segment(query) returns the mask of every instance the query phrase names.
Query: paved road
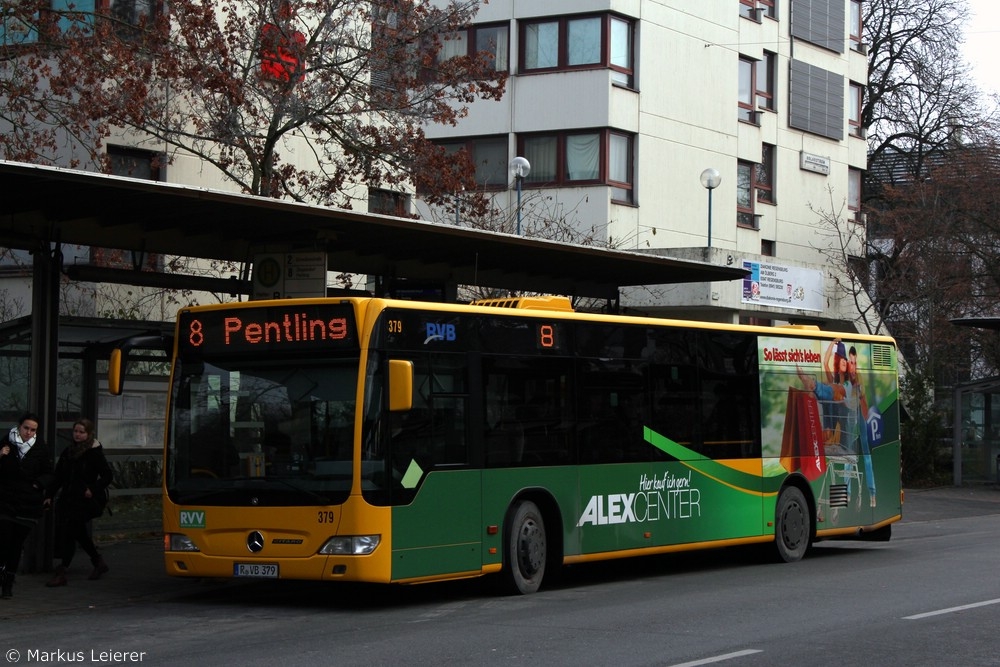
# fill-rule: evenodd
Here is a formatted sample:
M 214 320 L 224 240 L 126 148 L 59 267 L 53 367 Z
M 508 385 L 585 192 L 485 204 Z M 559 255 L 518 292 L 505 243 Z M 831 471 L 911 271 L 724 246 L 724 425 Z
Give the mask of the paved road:
M 112 570 L 99 581 L 87 581 L 90 566 L 86 556 L 80 552 L 69 573 L 70 585 L 59 588 L 45 588 L 49 574 L 19 575 L 14 590 L 14 599 L 0 601 L 0 619 L 78 610 L 114 607 L 140 601 L 173 599 L 245 583 L 225 580 L 180 579 L 167 577 L 164 573 L 161 541 L 157 537 L 131 540 L 122 540 L 103 545 L 102 550 Z M 1000 514 L 1000 489 L 993 486 L 947 487 L 906 491 L 904 506 L 904 522 L 942 521 L 954 518 Z

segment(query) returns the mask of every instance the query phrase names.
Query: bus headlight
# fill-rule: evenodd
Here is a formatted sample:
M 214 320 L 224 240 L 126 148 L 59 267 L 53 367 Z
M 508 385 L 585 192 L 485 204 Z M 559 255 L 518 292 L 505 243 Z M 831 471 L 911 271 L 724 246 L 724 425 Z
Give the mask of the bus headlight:
M 200 550 L 189 537 L 183 534 L 178 534 L 168 533 L 164 535 L 164 551 L 198 552 Z
M 328 540 L 319 551 L 320 554 L 327 555 L 367 555 L 372 553 L 378 546 L 380 542 L 380 535 L 364 535 L 360 536 L 343 536 L 333 537 Z

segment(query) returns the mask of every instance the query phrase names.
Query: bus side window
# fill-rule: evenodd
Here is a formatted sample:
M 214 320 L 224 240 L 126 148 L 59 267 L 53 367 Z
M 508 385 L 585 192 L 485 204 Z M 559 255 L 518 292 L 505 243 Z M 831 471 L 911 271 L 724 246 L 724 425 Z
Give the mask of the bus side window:
M 447 465 L 464 464 L 469 463 L 469 457 L 466 434 L 465 397 L 440 397 L 433 400 L 433 432 L 434 458 L 435 462 Z
M 495 428 L 488 431 L 485 436 L 486 458 L 487 467 L 503 467 L 522 463 L 524 448 L 524 431 L 516 422 L 498 424 Z
M 398 486 L 412 462 L 416 461 L 426 472 L 432 462 L 429 460 L 427 442 L 430 429 L 428 412 L 422 409 L 414 409 L 404 413 L 390 413 L 391 430 L 390 455 L 393 472 L 393 481 Z
M 697 399 L 693 384 L 693 368 L 679 366 L 658 367 L 654 376 L 654 400 L 652 406 L 652 427 L 655 431 L 688 448 L 697 447 L 700 443 L 696 442 L 697 414 Z

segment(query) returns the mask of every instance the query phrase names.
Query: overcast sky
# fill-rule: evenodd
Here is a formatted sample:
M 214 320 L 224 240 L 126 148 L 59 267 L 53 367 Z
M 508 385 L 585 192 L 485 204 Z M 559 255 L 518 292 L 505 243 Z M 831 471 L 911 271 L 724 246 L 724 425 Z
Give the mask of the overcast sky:
M 1000 94 L 1000 2 L 996 0 L 967 0 L 971 15 L 965 31 L 966 40 L 964 50 L 966 59 L 972 67 L 979 87 L 986 93 Z

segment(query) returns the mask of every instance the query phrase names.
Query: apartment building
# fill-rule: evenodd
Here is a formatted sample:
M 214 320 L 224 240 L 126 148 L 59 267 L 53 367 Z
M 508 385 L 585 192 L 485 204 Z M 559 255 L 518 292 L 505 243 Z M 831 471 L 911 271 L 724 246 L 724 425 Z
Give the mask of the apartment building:
M 743 282 L 664 286 L 630 290 L 622 295 L 622 306 L 643 312 L 733 322 L 809 322 L 849 328 L 858 315 L 845 295 L 828 252 L 838 253 L 841 242 L 823 220 L 834 220 L 854 238 L 846 254 L 862 254 L 861 175 L 866 166 L 866 143 L 860 121 L 861 96 L 867 80 L 866 46 L 862 40 L 860 0 L 733 0 L 705 3 L 668 0 L 490 0 L 466 32 L 446 42 L 445 53 L 490 51 L 496 67 L 511 74 L 501 102 L 476 102 L 456 127 L 427 127 L 427 135 L 450 148 L 469 150 L 476 165 L 476 180 L 498 207 L 517 208 L 515 181 L 508 167 L 513 157 L 527 158 L 531 169 L 519 182 L 525 230 L 534 216 L 557 215 L 614 247 L 750 268 L 753 278 Z M 417 201 L 417 208 L 424 216 L 445 218 Z
M 444 41 L 443 56 L 489 51 L 495 67 L 510 74 L 502 101 L 476 101 L 456 126 L 428 125 L 426 135 L 452 149 L 468 149 L 476 165 L 476 180 L 497 209 L 524 219 L 510 232 L 532 234 L 541 219 L 558 218 L 594 240 L 617 248 L 750 268 L 753 278 L 742 282 L 652 286 L 622 293 L 622 306 L 640 312 L 732 322 L 811 322 L 848 329 L 858 314 L 841 286 L 842 261 L 831 263 L 828 253 L 841 254 L 842 237 L 834 235 L 827 221 L 835 217 L 850 240 L 847 255 L 862 255 L 861 177 L 866 165 L 866 143 L 860 121 L 861 97 L 868 76 L 859 0 L 729 0 L 699 4 L 684 0 L 493 0 L 482 4 L 474 25 Z M 235 187 L 191 155 L 176 151 L 168 168 L 158 164 L 159 152 L 133 147 L 124 135 L 106 142 L 117 174 L 223 189 Z M 439 222 L 464 224 L 461 211 L 433 209 L 405 191 L 369 190 L 369 212 L 419 215 Z M 516 189 L 508 166 L 515 157 L 525 158 L 531 167 Z

